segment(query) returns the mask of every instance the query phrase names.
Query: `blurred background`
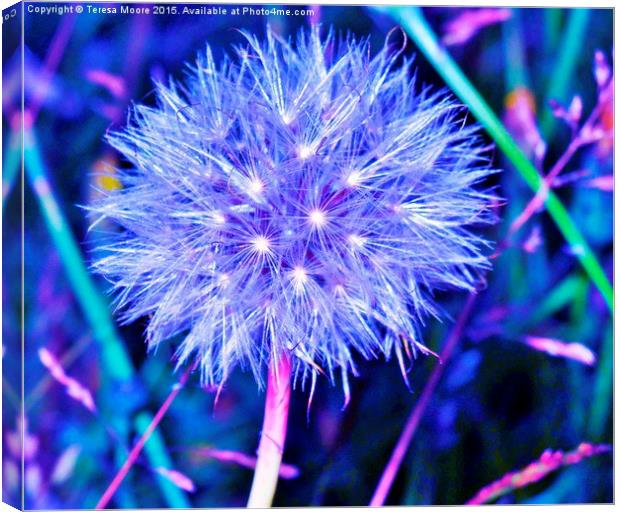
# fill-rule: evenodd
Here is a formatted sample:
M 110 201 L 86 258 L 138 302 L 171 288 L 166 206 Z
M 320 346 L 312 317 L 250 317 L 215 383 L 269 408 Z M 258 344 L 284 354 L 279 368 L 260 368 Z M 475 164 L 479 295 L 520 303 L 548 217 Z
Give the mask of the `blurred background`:
M 83 209 L 100 189 L 119 187 L 112 169 L 125 163 L 103 140 L 107 130 L 123 127 L 131 102 L 154 104 L 153 80 L 182 79 L 197 54 L 210 44 L 217 60 L 243 40 L 236 28 L 263 35 L 267 24 L 286 37 L 313 23 L 369 38 L 374 51 L 381 48 L 399 16 L 370 7 L 286 6 L 304 11 L 304 15 L 245 15 L 120 14 L 120 4 L 96 4 L 116 8 L 118 14 L 41 14 L 25 11 L 23 53 L 25 106 L 24 251 L 20 243 L 21 178 L 18 133 L 20 58 L 18 24 L 3 23 L 3 174 L 4 500 L 19 501 L 20 427 L 25 427 L 25 507 L 40 509 L 94 507 L 152 418 L 169 397 L 173 401 L 108 506 L 145 508 L 244 506 L 252 478 L 251 464 L 261 426 L 264 400 L 251 375 L 236 371 L 215 403 L 215 390 L 201 388 L 198 375 L 190 375 L 182 389 L 174 385 L 184 378 L 183 369 L 173 373 L 174 340 L 150 355 L 143 340 L 144 321 L 121 327 L 112 318 L 106 284 L 87 272 L 96 238 Z M 536 460 L 545 449 L 572 451 L 581 443 L 612 444 L 612 319 L 607 304 L 577 259 L 580 248 L 569 244 L 546 212 L 536 210 L 518 230 L 515 223 L 535 194 L 498 149 L 494 150 L 495 166 L 505 170 L 496 179 L 505 203 L 497 207 L 502 220 L 488 235 L 500 248 L 487 284 L 477 299 L 420 422 L 386 503 L 396 505 L 463 504 L 489 483 Z M 611 100 L 600 93 L 613 51 L 612 9 L 489 9 L 423 7 L 429 26 L 542 175 L 548 173 L 574 144 L 578 146 L 551 184 L 608 277 L 612 281 L 613 221 L 613 112 Z M 351 403 L 344 409 L 341 388 L 320 379 L 311 410 L 306 414 L 308 392 L 294 391 L 284 463 L 294 466 L 278 485 L 275 506 L 367 505 L 407 418 L 439 360 L 421 356 L 410 366 L 408 390 L 395 360 L 359 362 L 359 377 L 351 380 Z M 571 503 L 612 501 L 612 456 L 606 453 L 565 467 L 499 498 L 499 503 Z M 439 353 L 468 297 L 463 293 L 445 293 L 439 298 L 447 314 L 443 322 L 430 319 L 425 329 L 425 345 Z M 19 420 L 20 268 L 24 259 L 25 415 Z M 414 55 L 419 82 L 441 88 L 447 85 L 410 38 L 404 53 Z

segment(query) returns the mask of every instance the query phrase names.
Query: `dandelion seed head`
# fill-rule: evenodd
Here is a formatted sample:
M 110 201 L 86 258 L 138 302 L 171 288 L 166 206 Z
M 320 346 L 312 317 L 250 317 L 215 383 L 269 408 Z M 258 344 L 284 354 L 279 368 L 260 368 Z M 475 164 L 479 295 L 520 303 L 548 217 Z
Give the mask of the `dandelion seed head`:
M 356 187 L 360 185 L 362 183 L 363 179 L 361 175 L 358 171 L 351 171 L 348 175 L 346 179 L 346 183 L 351 187 Z
M 264 188 L 264 184 L 261 180 L 257 178 L 254 178 L 250 180 L 249 185 L 250 190 L 253 195 L 259 195 L 263 192 Z
M 322 210 L 318 209 L 313 209 L 309 215 L 309 220 L 312 225 L 317 228 L 324 226 L 327 222 L 327 216 Z
M 184 83 L 157 84 L 157 106 L 136 105 L 127 127 L 108 136 L 109 142 L 131 163 L 115 172 L 122 187 L 109 190 L 90 208 L 95 218 L 107 217 L 117 227 L 103 239 L 94 268 L 110 282 L 124 323 L 147 317 L 146 340 L 153 347 L 175 336 L 180 338 L 176 353 L 179 364 L 196 357 L 206 385 L 220 385 L 236 367 L 250 369 L 261 384 L 270 357 L 287 353 L 292 359 L 296 381 L 315 381 L 318 374 L 340 375 L 348 397 L 348 373 L 355 373 L 355 359 L 402 354 L 402 339 L 413 340 L 403 348 L 408 355 L 421 346 L 419 327 L 426 316 L 439 314 L 432 293 L 439 289 L 473 290 L 488 266 L 489 243 L 476 230 L 493 222 L 494 195 L 483 182 L 492 171 L 476 126 L 464 122 L 465 110 L 449 96 L 416 86 L 410 61 L 388 45 L 373 55 L 368 42 L 350 36 L 340 41 L 316 27 L 287 42 L 268 29 L 263 41 L 248 33 L 235 56 L 216 63 L 209 48 L 198 56 Z
M 297 155 L 300 160 L 305 160 L 312 156 L 314 153 L 314 149 L 310 146 L 305 144 L 301 144 L 297 149 Z
M 356 234 L 352 234 L 348 236 L 348 241 L 351 246 L 355 248 L 355 247 L 360 248 L 364 245 L 365 241 L 365 237 Z
M 270 252 L 270 240 L 266 237 L 260 234 L 251 240 L 252 245 L 256 252 L 263 254 Z

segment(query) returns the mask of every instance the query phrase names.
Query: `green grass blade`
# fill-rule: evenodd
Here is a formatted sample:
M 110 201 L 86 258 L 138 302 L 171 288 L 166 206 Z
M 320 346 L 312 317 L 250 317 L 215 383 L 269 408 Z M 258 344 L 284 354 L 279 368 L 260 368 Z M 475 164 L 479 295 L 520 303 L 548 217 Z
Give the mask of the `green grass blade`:
M 24 138 L 24 155 L 26 176 L 37 198 L 49 233 L 63 263 L 69 281 L 88 323 L 92 329 L 95 338 L 99 343 L 102 356 L 102 364 L 109 376 L 120 383 L 129 381 L 133 375 L 133 368 L 122 341 L 117 333 L 107 305 L 96 288 L 86 267 L 80 249 L 50 185 L 45 167 L 32 133 L 26 132 Z
M 411 37 L 425 56 L 454 92 L 470 109 L 473 114 L 487 131 L 527 183 L 534 191 L 538 191 L 543 179 L 507 131 L 499 119 L 448 53 L 439 45 L 436 35 L 425 19 L 419 7 L 408 8 L 388 7 L 380 9 L 388 12 L 403 28 Z M 586 272 L 603 297 L 609 309 L 613 312 L 613 289 L 603 269 L 576 225 L 561 202 L 553 192 L 549 192 L 545 205 L 551 217 L 583 266 Z
M 502 24 L 502 35 L 504 50 L 506 57 L 505 78 L 506 88 L 507 92 L 511 92 L 519 87 L 530 87 L 530 81 L 526 64 L 524 43 L 522 35 L 522 24 L 521 13 L 519 9 L 511 9 L 512 16 Z
M 78 244 L 54 194 L 47 176 L 47 169 L 37 146 L 34 132 L 24 132 L 24 160 L 26 176 L 36 196 L 49 233 L 61 259 L 72 289 L 100 348 L 102 356 L 102 363 L 106 377 L 110 378 L 116 387 L 125 385 L 138 378 L 122 341 L 117 332 L 107 304 L 96 287 L 86 267 Z M 117 412 L 111 423 L 123 437 L 128 432 L 130 423 Z M 163 456 L 167 456 L 162 442 L 152 453 L 157 455 L 157 460 L 149 462 L 156 464 Z M 170 497 L 170 491 L 161 479 L 157 481 L 166 497 Z M 126 454 L 120 445 L 116 451 L 117 460 L 124 460 Z M 175 499 L 168 504 L 173 507 L 178 507 L 180 501 Z
M 586 31 L 590 14 L 588 9 L 576 8 L 570 10 L 567 26 L 563 34 L 558 57 L 555 61 L 556 65 L 549 74 L 549 81 L 545 98 L 557 100 L 561 102 L 567 101 L 568 87 L 572 80 L 580 53 L 580 48 L 586 35 Z M 549 107 L 545 106 L 542 112 L 541 131 L 544 138 L 548 138 L 552 130 L 555 120 Z

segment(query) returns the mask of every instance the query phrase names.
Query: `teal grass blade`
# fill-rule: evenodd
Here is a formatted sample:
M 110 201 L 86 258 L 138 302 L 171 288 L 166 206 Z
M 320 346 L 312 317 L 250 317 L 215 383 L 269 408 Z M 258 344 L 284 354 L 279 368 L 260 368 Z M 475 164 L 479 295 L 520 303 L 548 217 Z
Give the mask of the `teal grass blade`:
M 105 375 L 114 386 L 123 388 L 138 379 L 123 342 L 118 334 L 106 303 L 97 289 L 87 269 L 77 242 L 54 194 L 47 176 L 47 170 L 37 145 L 35 135 L 31 130 L 24 132 L 24 166 L 27 179 L 35 194 L 48 231 L 61 259 L 72 289 L 99 346 Z M 183 508 L 187 506 L 187 501 L 181 491 L 171 492 L 169 483 L 158 477 L 157 482 L 169 506 L 175 508 Z M 152 445 L 146 454 L 151 464 L 156 465 L 163 460 L 170 460 L 163 441 Z M 114 418 L 113 425 L 123 436 L 128 435 L 131 427 L 130 422 L 117 411 Z M 118 446 L 117 461 L 123 462 L 126 452 Z M 147 418 L 150 414 L 143 413 Z

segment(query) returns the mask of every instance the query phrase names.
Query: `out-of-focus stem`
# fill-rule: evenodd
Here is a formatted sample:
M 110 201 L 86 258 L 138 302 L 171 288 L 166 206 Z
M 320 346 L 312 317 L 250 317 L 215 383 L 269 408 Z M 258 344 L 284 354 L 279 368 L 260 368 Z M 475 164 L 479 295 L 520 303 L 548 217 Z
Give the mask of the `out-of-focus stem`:
M 287 356 L 282 356 L 279 361 L 271 361 L 269 372 L 263 424 L 257 455 L 257 462 L 247 508 L 267 508 L 271 507 L 276 488 L 285 443 L 290 399 L 291 378 L 291 363 Z
M 151 434 L 144 446 L 145 453 L 151 466 L 162 468 L 170 468 L 174 467 L 172 460 L 168 453 L 160 430 L 156 429 L 151 431 Z M 157 479 L 167 503 L 174 504 L 174 508 L 183 508 L 190 509 L 191 505 L 185 491 L 160 474 L 157 474 Z M 142 412 L 136 418 L 134 424 L 138 433 L 141 435 L 147 432 L 153 420 L 152 415 Z M 182 385 L 177 384 L 172 392 L 176 394 Z
M 85 266 L 79 246 L 55 196 L 47 176 L 47 169 L 38 148 L 34 132 L 27 129 L 24 134 L 24 149 L 25 173 L 39 203 L 47 228 L 61 259 L 73 290 L 88 322 L 102 350 L 103 364 L 110 377 L 118 383 L 126 383 L 133 378 L 133 368 L 122 341 L 117 334 L 107 306 L 92 281 Z
M 589 9 L 579 8 L 570 9 L 566 28 L 562 36 L 559 55 L 554 60 L 555 66 L 549 74 L 549 82 L 547 91 L 545 95 L 545 100 L 554 99 L 561 102 L 565 101 L 569 84 L 573 83 L 573 77 L 580 53 L 579 49 L 583 44 L 590 13 Z M 544 138 L 549 138 L 555 119 L 547 106 L 542 113 L 541 130 Z
M 117 332 L 107 306 L 87 271 L 80 249 L 49 181 L 47 168 L 38 147 L 34 129 L 26 125 L 24 132 L 24 163 L 25 173 L 38 202 L 48 231 L 62 262 L 70 284 L 89 324 L 100 347 L 105 376 L 111 380 L 110 384 L 116 388 L 131 389 L 136 376 L 128 354 Z M 125 414 L 117 413 L 113 418 L 113 426 L 122 438 L 128 435 L 130 424 Z M 117 449 L 117 458 L 123 456 L 122 450 Z M 172 507 L 179 507 L 178 503 L 168 503 Z
M 521 13 L 519 9 L 511 9 L 512 16 L 503 23 L 502 28 L 504 50 L 506 57 L 505 75 L 506 93 L 509 93 L 519 87 L 530 87 L 530 82 L 526 66 L 524 44 L 522 34 L 522 24 Z
M 426 383 L 421 396 L 411 413 L 387 464 L 377 487 L 369 504 L 372 508 L 383 506 L 415 433 L 432 395 L 443 373 L 446 363 L 451 356 L 460 338 L 465 325 L 473 309 L 477 295 L 472 293 L 468 297 L 455 325 L 448 338 L 440 356 L 441 363 L 435 367 L 429 379 Z

